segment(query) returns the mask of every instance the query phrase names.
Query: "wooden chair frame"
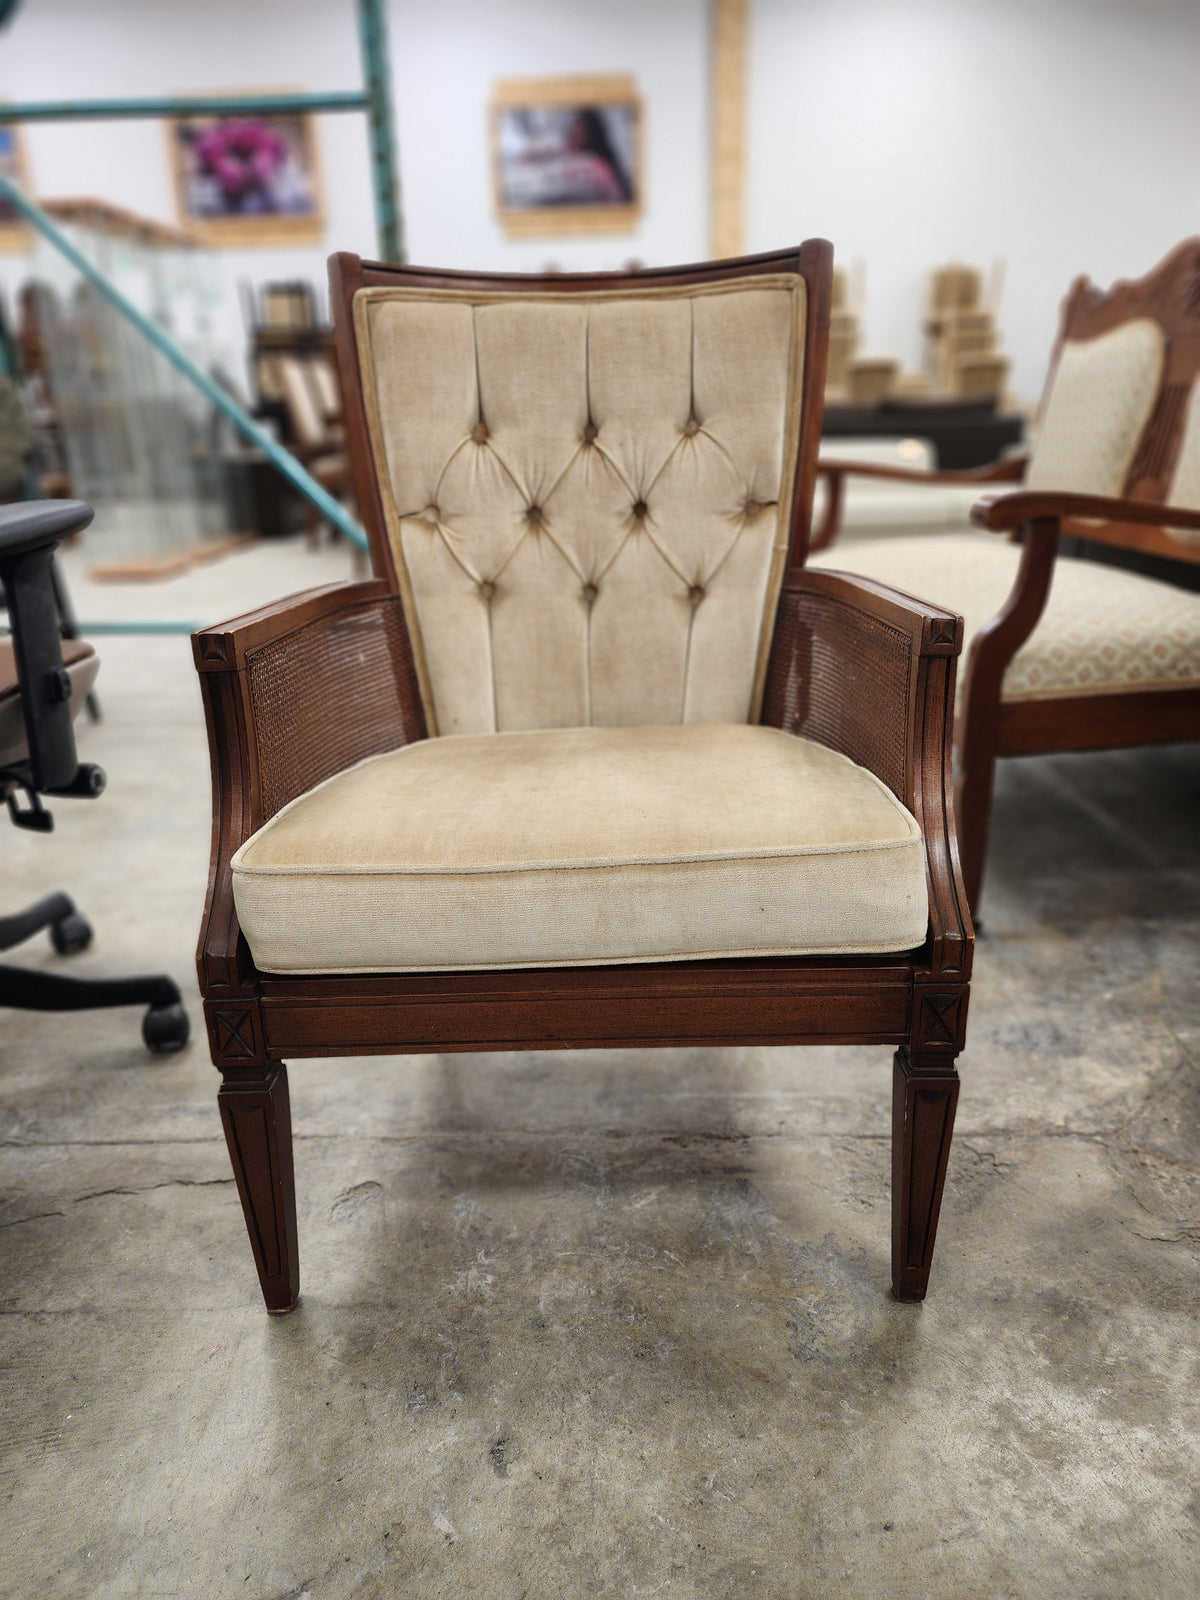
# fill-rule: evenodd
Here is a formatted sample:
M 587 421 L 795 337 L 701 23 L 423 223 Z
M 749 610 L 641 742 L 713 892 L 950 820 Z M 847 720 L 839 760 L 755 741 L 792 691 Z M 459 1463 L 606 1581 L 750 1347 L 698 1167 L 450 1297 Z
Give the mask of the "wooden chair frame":
M 982 496 L 971 517 L 977 526 L 1019 538 L 1025 547 L 1013 587 L 999 613 L 974 637 L 967 657 L 962 712 L 958 720 L 956 806 L 964 877 L 970 905 L 978 912 L 990 822 L 996 760 L 1002 756 L 1101 749 L 1200 738 L 1200 689 L 1196 686 L 1004 702 L 1000 692 L 1009 663 L 1037 626 L 1049 596 L 1062 535 L 1097 546 L 1168 558 L 1183 575 L 1200 563 L 1200 549 L 1171 537 L 1169 528 L 1200 529 L 1197 513 L 1166 504 L 1181 445 L 1189 393 L 1200 369 L 1200 238 L 1184 242 L 1147 276 L 1101 291 L 1084 276 L 1075 281 L 1064 302 L 1046 393 L 1065 340 L 1097 337 L 1136 317 L 1154 318 L 1164 331 L 1165 355 L 1159 387 L 1118 498 L 1018 490 L 1029 460 L 1021 455 L 965 472 L 922 472 L 866 463 L 822 460 L 818 471 L 829 479 L 828 511 L 811 549 L 828 549 L 837 539 L 846 477 L 852 474 L 920 484 L 1013 484 L 1015 492 Z
M 331 272 L 348 439 L 360 504 L 372 543 L 375 580 L 316 589 L 193 636 L 209 730 L 214 786 L 211 876 L 197 959 L 213 1061 L 223 1076 L 218 1100 L 267 1309 L 284 1313 L 296 1305 L 299 1283 L 286 1059 L 356 1054 L 689 1045 L 862 1043 L 894 1046 L 892 1282 L 900 1299 L 923 1298 L 929 1274 L 959 1085 L 955 1061 L 964 1041 L 973 935 L 958 867 L 950 788 L 950 736 L 961 619 L 861 578 L 803 571 L 815 477 L 829 310 L 831 247 L 818 240 L 793 251 L 670 271 L 521 279 L 434 272 L 334 257 Z M 836 747 L 880 776 L 916 815 L 925 839 L 931 920 L 924 947 L 897 955 L 700 961 L 564 969 L 327 977 L 280 977 L 258 972 L 237 923 L 229 858 L 285 801 L 366 755 L 426 736 L 424 722 L 368 438 L 350 307 L 362 285 L 519 287 L 531 293 L 695 283 L 783 271 L 802 273 L 809 288 L 803 385 L 806 433 L 798 459 L 789 562 L 777 616 L 762 721 Z M 834 665 L 816 682 L 809 667 L 817 654 Z

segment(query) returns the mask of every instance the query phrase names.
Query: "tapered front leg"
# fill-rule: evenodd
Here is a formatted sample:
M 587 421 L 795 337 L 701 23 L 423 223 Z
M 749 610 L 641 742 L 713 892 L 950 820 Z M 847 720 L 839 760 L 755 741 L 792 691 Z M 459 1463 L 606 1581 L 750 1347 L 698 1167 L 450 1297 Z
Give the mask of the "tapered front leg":
M 289 1093 L 286 1066 L 274 1062 L 261 1069 L 241 1069 L 226 1076 L 218 1096 L 223 1125 L 267 1310 L 276 1315 L 294 1310 L 299 1298 L 297 1231 Z
M 895 1054 L 893 1088 L 892 1282 L 894 1296 L 902 1300 L 919 1300 L 925 1297 L 934 1247 L 960 1083 L 952 1055 L 912 1052 L 903 1046 Z

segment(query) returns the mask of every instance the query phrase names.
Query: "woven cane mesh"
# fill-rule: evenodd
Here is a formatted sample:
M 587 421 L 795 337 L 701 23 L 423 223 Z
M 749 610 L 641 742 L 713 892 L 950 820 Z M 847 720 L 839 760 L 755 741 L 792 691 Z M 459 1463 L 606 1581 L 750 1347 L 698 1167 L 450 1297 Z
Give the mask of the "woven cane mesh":
M 294 798 L 365 757 L 399 747 L 425 735 L 415 675 L 404 671 L 407 647 L 397 601 L 389 598 L 314 622 L 246 657 L 261 782 L 262 821 L 268 819 Z
M 907 744 L 906 739 L 913 649 L 909 635 L 832 597 L 812 591 L 787 590 L 780 601 L 761 721 L 836 749 L 878 776 L 901 801 L 906 799 Z

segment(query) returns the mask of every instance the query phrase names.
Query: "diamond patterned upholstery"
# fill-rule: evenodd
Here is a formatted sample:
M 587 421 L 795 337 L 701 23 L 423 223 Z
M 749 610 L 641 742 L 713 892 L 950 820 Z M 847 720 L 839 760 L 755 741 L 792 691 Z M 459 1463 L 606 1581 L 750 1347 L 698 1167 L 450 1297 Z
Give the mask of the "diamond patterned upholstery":
M 359 291 L 354 310 L 369 420 L 394 558 L 414 642 L 430 731 L 454 735 L 596 725 L 747 722 L 756 718 L 789 531 L 803 346 L 804 284 L 796 275 L 779 274 L 704 286 L 538 296 L 385 288 Z
M 1161 375 L 1164 344 L 1161 326 L 1151 318 L 1137 318 L 1092 339 L 1065 339 L 1042 410 L 1036 444 L 1025 479 L 1025 488 L 1120 496 L 1141 432 L 1149 416 Z
M 1142 691 L 1200 684 L 1200 595 L 1143 576 L 1088 561 L 1058 560 L 1046 608 L 1032 634 L 1014 656 L 1004 676 L 1002 695 L 1004 702 Z M 1016 580 L 1020 548 L 987 532 L 915 536 L 850 544 L 815 556 L 810 565 L 859 572 L 915 595 L 930 595 L 965 618 L 964 662 L 976 633 L 1000 611 Z M 957 678 L 960 707 L 966 673 Z

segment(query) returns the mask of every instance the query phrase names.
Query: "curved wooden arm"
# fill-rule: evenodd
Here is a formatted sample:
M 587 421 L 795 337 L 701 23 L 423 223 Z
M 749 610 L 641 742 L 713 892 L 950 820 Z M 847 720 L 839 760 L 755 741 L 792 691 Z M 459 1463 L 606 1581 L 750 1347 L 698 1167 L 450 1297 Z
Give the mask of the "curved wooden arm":
M 953 814 L 951 763 L 955 666 L 963 641 L 963 620 L 953 613 L 858 575 L 822 570 L 790 573 L 782 592 L 761 721 L 835 748 L 875 773 L 911 809 L 924 834 L 930 914 L 926 969 L 934 978 L 966 978 L 970 971 L 973 931 L 961 875 Z
M 1192 530 L 1200 530 L 1200 510 L 1144 501 L 1053 491 L 1023 491 L 1004 495 L 985 495 L 972 507 L 971 520 L 981 528 L 1006 531 L 1040 519 L 1094 519 L 1100 521 Z
M 1027 455 L 1014 455 L 980 467 L 946 470 L 927 470 L 895 466 L 886 463 L 846 460 L 822 457 L 818 461 L 818 475 L 852 475 L 920 485 L 953 485 L 969 487 L 977 483 L 1020 481 L 1028 464 Z
M 194 660 L 198 673 L 236 671 L 244 665 L 246 654 L 317 620 L 356 604 L 389 598 L 392 592 L 381 579 L 353 583 L 340 582 L 313 588 L 268 604 L 224 622 L 199 630 L 192 636 Z
M 970 487 L 976 484 L 1019 481 L 1027 467 L 1028 456 L 1020 455 L 1005 458 L 982 467 L 949 471 L 929 471 L 892 466 L 888 464 L 820 458 L 817 467 L 818 478 L 827 480 L 828 498 L 821 524 L 810 540 L 809 551 L 814 554 L 835 544 L 839 532 L 844 502 L 845 477 L 856 476 L 912 485 Z
M 229 861 L 241 844 L 288 800 L 362 758 L 425 736 L 425 725 L 398 597 L 383 581 L 327 585 L 193 634 L 193 649 L 205 706 L 213 781 L 213 826 L 209 885 L 197 958 L 201 987 L 207 1003 L 255 994 L 257 977 L 237 925 Z

